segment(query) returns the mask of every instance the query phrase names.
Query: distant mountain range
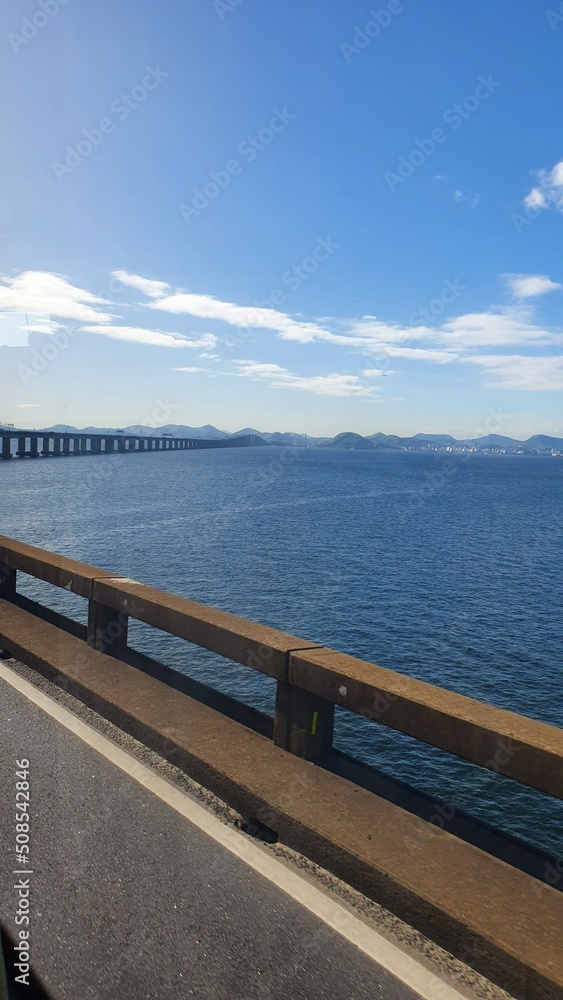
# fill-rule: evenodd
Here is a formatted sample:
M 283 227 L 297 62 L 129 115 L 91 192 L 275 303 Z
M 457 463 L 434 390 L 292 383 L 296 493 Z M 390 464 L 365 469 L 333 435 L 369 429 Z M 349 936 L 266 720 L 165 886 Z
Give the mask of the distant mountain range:
M 363 436 L 353 432 L 343 432 L 333 438 L 317 437 L 291 432 L 263 432 L 253 428 L 246 427 L 234 433 L 223 431 L 211 425 L 199 427 L 171 424 L 153 428 L 142 425 L 133 425 L 122 428 L 110 428 L 88 427 L 79 429 L 69 425 L 59 424 L 42 430 L 61 433 L 114 433 L 118 430 L 130 436 L 160 436 L 189 437 L 210 440 L 224 440 L 237 437 L 253 435 L 268 444 L 286 447 L 314 447 L 362 450 L 434 452 L 469 452 L 527 454 L 552 454 L 563 455 L 563 439 L 540 434 L 523 441 L 495 434 L 490 434 L 479 438 L 458 440 L 448 434 L 431 434 L 421 433 L 408 437 L 389 435 L 379 432 L 369 436 Z

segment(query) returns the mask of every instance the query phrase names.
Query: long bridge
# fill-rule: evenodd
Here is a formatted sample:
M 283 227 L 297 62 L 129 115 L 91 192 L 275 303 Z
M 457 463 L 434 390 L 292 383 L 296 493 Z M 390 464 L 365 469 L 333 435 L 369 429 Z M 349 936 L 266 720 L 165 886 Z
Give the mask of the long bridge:
M 18 760 L 29 767 L 31 840 L 24 831 L 16 841 L 15 813 L 0 809 L 0 835 L 9 876 L 0 887 L 0 924 L 14 937 L 15 888 L 20 878 L 31 886 L 30 961 L 55 998 L 184 997 L 367 1000 L 378 995 L 390 1000 L 459 1000 L 477 997 L 559 1000 L 563 997 L 563 865 L 560 860 L 396 782 L 334 748 L 334 707 L 342 708 L 504 777 L 506 802 L 518 803 L 522 785 L 560 800 L 563 796 L 563 731 L 234 615 L 0 535 L 0 727 L 3 743 L 2 794 L 11 803 Z M 191 678 L 189 645 L 182 673 L 135 650 L 132 622 L 182 639 L 273 680 L 277 692 L 272 719 Z M 21 594 L 21 575 L 50 585 L 83 600 L 83 613 L 71 617 Z M 28 876 L 23 856 L 29 852 L 32 865 Z
M 1 450 L 1 459 L 6 460 L 17 458 L 63 457 L 120 453 L 167 451 L 233 447 L 251 447 L 267 443 L 253 435 L 245 435 L 224 439 L 207 439 L 176 437 L 171 435 L 153 436 L 134 435 L 118 432 L 108 433 L 62 432 L 27 430 L 0 428 Z

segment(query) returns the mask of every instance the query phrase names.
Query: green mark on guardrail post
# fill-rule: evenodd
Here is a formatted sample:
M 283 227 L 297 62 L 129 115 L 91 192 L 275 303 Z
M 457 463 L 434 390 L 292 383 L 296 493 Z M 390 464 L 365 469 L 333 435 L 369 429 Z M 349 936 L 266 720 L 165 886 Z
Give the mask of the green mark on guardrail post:
M 278 681 L 274 726 L 274 744 L 298 756 L 314 762 L 321 761 L 332 753 L 332 745 L 334 710 L 334 705 L 321 697 L 299 688 L 285 681 Z

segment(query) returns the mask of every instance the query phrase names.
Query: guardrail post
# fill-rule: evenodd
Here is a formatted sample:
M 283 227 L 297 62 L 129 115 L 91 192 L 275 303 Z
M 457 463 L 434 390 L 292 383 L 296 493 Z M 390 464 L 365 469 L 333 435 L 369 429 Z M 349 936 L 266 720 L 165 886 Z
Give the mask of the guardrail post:
M 274 744 L 298 756 L 314 762 L 322 760 L 332 753 L 332 746 L 334 715 L 334 705 L 321 697 L 313 694 L 284 681 L 278 681 L 277 688 L 274 723 Z
M 121 658 L 126 654 L 128 637 L 128 615 L 123 612 L 119 612 L 100 603 L 91 598 L 89 602 L 87 643 L 94 648 L 117 658 Z
M 16 595 L 16 570 L 5 566 L 4 564 L 0 564 L 0 598 L 9 601 L 14 599 Z M 0 660 L 10 659 L 12 654 L 7 650 L 0 648 Z
M 6 566 L 0 562 L 0 598 L 7 600 L 12 600 L 16 594 L 16 570 Z

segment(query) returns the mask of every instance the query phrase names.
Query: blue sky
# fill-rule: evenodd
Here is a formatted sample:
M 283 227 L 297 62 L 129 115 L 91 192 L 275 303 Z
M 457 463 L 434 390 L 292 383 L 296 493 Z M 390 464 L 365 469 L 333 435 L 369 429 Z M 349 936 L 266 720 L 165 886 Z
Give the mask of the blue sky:
M 563 146 L 560 123 L 563 100 L 563 15 L 555 2 L 551 8 L 505 0 L 476 0 L 469 5 L 392 0 L 386 4 L 252 0 L 139 0 L 117 4 L 112 0 L 4 0 L 0 23 L 3 141 L 0 198 L 0 420 L 38 427 L 58 423 L 111 425 L 163 422 L 302 431 L 314 434 L 439 431 L 467 437 L 491 431 L 522 437 L 539 432 L 563 435 L 563 344 L 562 323 Z

